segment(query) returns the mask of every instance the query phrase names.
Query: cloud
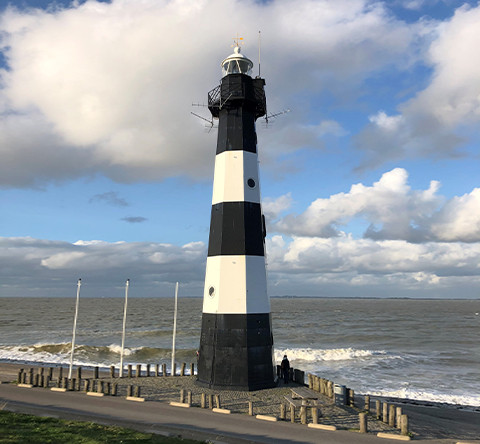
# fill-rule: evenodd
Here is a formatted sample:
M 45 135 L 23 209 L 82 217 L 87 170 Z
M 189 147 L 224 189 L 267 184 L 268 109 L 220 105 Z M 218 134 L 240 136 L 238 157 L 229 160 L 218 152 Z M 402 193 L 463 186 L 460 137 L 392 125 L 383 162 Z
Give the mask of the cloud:
M 148 219 L 144 217 L 140 216 L 131 216 L 129 217 L 125 217 L 120 220 L 122 220 L 129 223 L 141 223 L 147 221 Z
M 79 241 L 74 243 L 26 238 L 0 238 L 0 287 L 2 296 L 65 296 L 65 292 L 81 277 L 86 291 L 89 287 L 92 296 L 115 295 L 115 288 L 123 284 L 126 278 L 130 278 L 138 296 L 162 296 L 165 289 L 171 288 L 171 284 L 179 281 L 187 292 L 192 291 L 194 295 L 201 295 L 205 270 L 206 248 L 204 243 L 200 242 L 176 246 L 171 244 L 140 242 L 122 242 L 110 243 L 102 241 Z
M 470 193 L 460 197 L 454 197 L 448 200 L 439 194 L 440 182 L 432 180 L 428 189 L 422 190 L 412 190 L 408 183 L 407 171 L 399 167 L 383 174 L 379 181 L 368 187 L 360 183 L 352 186 L 349 192 L 335 194 L 327 198 L 320 198 L 311 203 L 307 209 L 299 215 L 289 214 L 271 224 L 271 230 L 295 236 L 334 237 L 342 235 L 341 227 L 347 225 L 356 218 L 361 218 L 370 225 L 363 236 L 377 240 L 404 240 L 410 242 L 425 242 L 430 241 L 451 242 L 455 241 L 466 242 L 480 242 L 480 189 L 475 189 Z
M 269 295 L 350 296 L 394 296 L 477 297 L 480 286 L 480 243 L 451 243 L 433 242 L 414 244 L 399 240 L 354 239 L 351 235 L 342 235 L 334 238 L 300 237 L 288 238 L 278 235 L 267 238 Z M 202 296 L 207 251 L 204 242 L 194 242 L 179 246 L 164 243 L 130 242 L 79 241 L 74 243 L 27 238 L 0 238 L 0 291 L 2 296 L 61 296 L 72 295 L 78 278 L 82 278 L 82 293 L 86 296 L 122 296 L 122 290 L 126 277 L 132 281 L 132 296 L 166 296 L 176 281 L 181 283 L 183 295 Z
M 382 111 L 369 117 L 370 123 L 356 138 L 357 145 L 366 154 L 361 168 L 374 168 L 386 161 L 409 157 L 457 157 L 463 155 L 461 149 L 470 138 L 475 135 L 480 121 L 480 67 L 476 60 L 480 39 L 478 24 L 480 20 L 480 5 L 473 9 L 465 5 L 456 10 L 454 15 L 450 20 L 436 24 L 432 34 L 433 38 L 424 61 L 432 67 L 431 80 L 427 87 L 418 93 L 411 99 L 398 106 L 398 113 L 389 115 Z
M 93 196 L 89 199 L 89 203 L 94 203 L 96 202 L 105 203 L 109 205 L 123 207 L 129 206 L 129 203 L 124 199 L 119 197 L 117 192 L 104 192 L 106 193 L 97 194 Z
M 279 110 L 291 107 L 308 111 L 316 106 L 318 96 L 323 90 L 348 98 L 370 74 L 393 64 L 401 68 L 410 64 L 416 58 L 417 32 L 415 27 L 395 19 L 381 4 L 363 0 L 354 0 L 349 2 L 301 0 L 262 2 L 240 2 L 233 0 L 206 0 L 198 2 L 144 0 L 140 6 L 133 0 L 115 0 L 111 2 L 89 1 L 66 8 L 58 7 L 45 11 L 37 9 L 20 10 L 10 6 L 0 14 L 0 47 L 8 66 L 0 71 L 0 152 L 2 159 L 0 170 L 0 186 L 35 186 L 47 181 L 102 174 L 120 182 L 151 181 L 182 175 L 198 178 L 210 175 L 212 162 L 205 152 L 214 152 L 214 138 L 203 134 L 203 123 L 190 115 L 190 103 L 201 100 L 220 78 L 219 63 L 229 50 L 231 29 L 240 29 L 247 38 L 246 52 L 253 58 L 256 52 L 254 38 L 261 27 L 264 48 L 262 63 L 268 83 L 269 109 Z M 345 132 L 337 121 L 322 119 L 315 125 L 303 125 L 304 116 L 299 112 L 283 135 L 283 150 L 265 140 L 265 164 L 274 166 L 274 160 L 284 152 L 291 152 L 304 146 L 312 147 L 321 146 L 320 138 L 326 134 L 340 136 Z

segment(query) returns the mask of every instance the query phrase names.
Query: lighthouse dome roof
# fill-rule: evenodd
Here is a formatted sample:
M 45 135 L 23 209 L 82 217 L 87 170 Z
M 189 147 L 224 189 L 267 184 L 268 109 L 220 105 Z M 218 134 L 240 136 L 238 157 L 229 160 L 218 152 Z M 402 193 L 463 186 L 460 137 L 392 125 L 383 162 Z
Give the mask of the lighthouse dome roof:
M 234 53 L 232 54 L 222 61 L 221 65 L 222 67 L 222 77 L 223 77 L 229 74 L 235 74 L 239 73 L 244 74 L 251 76 L 253 66 L 253 62 L 240 52 L 242 51 L 238 45 L 234 49 Z

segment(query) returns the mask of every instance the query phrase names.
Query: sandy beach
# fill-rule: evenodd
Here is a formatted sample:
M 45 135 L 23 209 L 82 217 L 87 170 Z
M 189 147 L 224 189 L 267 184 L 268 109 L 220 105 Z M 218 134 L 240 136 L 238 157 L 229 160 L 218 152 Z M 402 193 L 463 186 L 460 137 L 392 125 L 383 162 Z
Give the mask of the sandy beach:
M 220 395 L 222 407 L 229 410 L 234 414 L 248 415 L 248 401 L 252 401 L 255 414 L 279 416 L 281 403 L 286 403 L 285 398 L 291 395 L 291 389 L 300 386 L 295 383 L 290 383 L 286 386 L 282 384 L 275 388 L 251 392 L 211 390 L 197 386 L 193 376 L 155 377 L 111 378 L 108 368 L 100 372 L 100 379 L 105 385 L 117 383 L 117 397 L 126 397 L 129 385 L 140 386 L 141 396 L 147 401 L 167 404 L 172 401 L 179 401 L 181 389 L 192 392 L 192 406 L 200 406 L 201 393 L 216 395 Z M 402 407 L 402 411 L 409 416 L 409 428 L 412 438 L 434 442 L 455 442 L 464 441 L 480 443 L 480 409 L 467 409 L 463 407 L 437 403 L 384 398 L 380 401 Z M 364 396 L 356 395 L 354 408 L 345 406 L 336 406 L 332 400 L 319 394 L 317 400 L 321 414 L 318 422 L 328 425 L 334 425 L 340 430 L 349 430 L 358 429 L 358 413 L 364 409 Z M 26 364 L 11 363 L 0 363 L 0 381 L 4 384 L 13 384 L 17 379 L 19 370 L 23 369 L 28 372 L 32 367 L 37 374 L 41 368 Z M 389 426 L 376 418 L 375 411 L 375 398 L 371 397 L 371 413 L 368 417 L 369 435 L 381 432 L 399 434 L 399 430 Z M 83 368 L 81 378 L 90 379 L 95 375 L 93 369 Z M 59 367 L 53 369 L 53 380 L 49 386 L 55 385 Z M 63 376 L 67 375 L 68 369 L 64 367 Z M 301 422 L 297 417 L 296 422 Z

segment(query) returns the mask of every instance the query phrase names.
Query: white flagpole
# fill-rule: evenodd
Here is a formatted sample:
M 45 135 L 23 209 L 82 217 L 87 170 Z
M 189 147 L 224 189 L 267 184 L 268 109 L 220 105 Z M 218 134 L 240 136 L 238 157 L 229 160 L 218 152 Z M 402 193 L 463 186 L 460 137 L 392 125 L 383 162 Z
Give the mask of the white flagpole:
M 176 334 L 177 312 L 178 292 L 178 288 L 179 284 L 180 283 L 176 282 L 175 293 L 174 317 L 173 333 L 172 348 L 171 369 L 171 376 L 175 376 L 173 372 L 174 372 L 175 362 L 175 350 Z
M 76 333 L 76 327 L 78 314 L 79 300 L 80 291 L 81 283 L 81 279 L 78 279 L 77 286 L 76 304 L 75 309 L 74 322 L 73 327 L 72 344 L 69 369 L 68 375 L 68 379 L 71 379 L 72 377 L 73 358 L 74 352 Z
M 127 279 L 125 286 L 125 293 L 124 312 L 123 321 L 122 338 L 121 347 L 120 360 L 120 364 L 119 377 L 123 377 L 123 363 L 124 347 L 125 339 L 126 323 L 127 309 L 128 299 L 129 279 Z

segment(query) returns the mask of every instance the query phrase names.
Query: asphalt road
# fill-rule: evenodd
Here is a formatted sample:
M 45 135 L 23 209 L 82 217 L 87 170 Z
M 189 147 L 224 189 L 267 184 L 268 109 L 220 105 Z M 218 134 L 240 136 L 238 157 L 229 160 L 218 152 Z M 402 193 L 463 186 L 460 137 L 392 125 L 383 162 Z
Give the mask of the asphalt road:
M 11 384 L 0 384 L 0 408 L 11 411 L 78 420 L 92 421 L 102 424 L 113 424 L 155 433 L 179 435 L 185 438 L 203 439 L 226 443 L 268 443 L 281 444 L 294 443 L 305 444 L 309 443 L 356 444 L 370 443 L 389 444 L 401 442 L 396 440 L 378 438 L 374 435 L 368 435 L 345 431 L 324 431 L 312 429 L 304 425 L 285 422 L 266 422 L 247 415 L 235 414 L 227 415 L 213 412 L 207 409 L 174 407 L 160 402 L 140 402 L 128 401 L 123 398 L 107 396 L 100 398 L 88 396 L 81 392 L 69 392 L 61 393 L 39 388 L 21 388 Z M 436 442 L 455 443 L 454 439 L 436 441 Z M 433 442 L 430 440 L 416 440 L 416 442 Z

